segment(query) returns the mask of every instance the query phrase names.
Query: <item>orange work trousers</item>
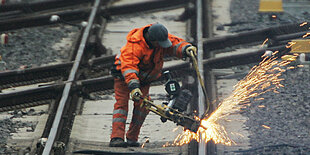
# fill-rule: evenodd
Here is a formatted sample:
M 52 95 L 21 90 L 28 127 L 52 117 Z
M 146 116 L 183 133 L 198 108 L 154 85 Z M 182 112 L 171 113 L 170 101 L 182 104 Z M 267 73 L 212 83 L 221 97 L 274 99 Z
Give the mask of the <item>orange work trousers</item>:
M 128 104 L 130 91 L 127 85 L 124 81 L 117 78 L 114 78 L 114 86 L 116 103 L 114 105 L 113 115 L 112 126 L 112 130 L 111 139 L 116 137 L 124 139 L 126 122 L 128 113 Z M 131 140 L 133 141 L 137 141 L 140 131 L 140 129 L 146 117 L 149 112 L 149 110 L 140 107 L 142 100 L 139 101 L 141 102 L 134 102 L 134 106 L 132 118 L 129 128 L 126 135 L 126 138 Z M 149 91 L 150 85 L 144 85 L 146 86 L 141 86 L 140 88 L 144 96 L 148 95 Z

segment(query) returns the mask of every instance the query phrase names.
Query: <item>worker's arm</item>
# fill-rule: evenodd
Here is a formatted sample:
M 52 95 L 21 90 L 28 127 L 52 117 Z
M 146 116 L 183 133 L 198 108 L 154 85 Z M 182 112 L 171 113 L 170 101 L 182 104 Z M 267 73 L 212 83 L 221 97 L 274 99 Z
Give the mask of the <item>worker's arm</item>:
M 126 83 L 131 91 L 137 88 L 140 88 L 140 82 L 138 77 L 139 71 L 138 65 L 140 61 L 139 58 L 141 51 L 140 47 L 132 43 L 127 43 L 121 50 L 121 54 L 120 58 L 121 62 L 121 71 Z
M 188 53 L 187 55 L 186 50 L 187 48 L 192 46 L 191 44 L 187 42 L 183 39 L 179 37 L 175 36 L 171 34 L 168 34 L 169 39 L 172 43 L 172 46 L 166 49 L 164 49 L 168 51 L 164 53 L 167 53 L 172 56 L 177 56 L 175 57 L 182 58 L 184 60 L 185 60 L 187 56 L 188 58 Z

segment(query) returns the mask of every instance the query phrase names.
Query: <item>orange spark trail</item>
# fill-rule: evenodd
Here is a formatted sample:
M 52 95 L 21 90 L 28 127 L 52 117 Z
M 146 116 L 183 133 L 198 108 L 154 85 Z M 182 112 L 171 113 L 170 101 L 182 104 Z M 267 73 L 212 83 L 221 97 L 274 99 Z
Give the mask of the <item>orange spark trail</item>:
M 263 43 L 262 42 L 261 48 L 264 46 L 269 39 L 267 37 Z
M 301 27 L 309 23 L 305 22 L 302 22 L 304 23 L 300 24 Z
M 264 125 L 261 126 L 267 129 L 272 129 L 268 126 Z
M 280 82 L 285 79 L 278 78 L 282 73 L 286 71 L 286 67 L 283 67 L 290 63 L 290 61 L 284 61 L 279 60 L 278 61 L 274 54 L 270 57 L 264 56 L 262 61 L 258 65 L 254 66 L 245 78 L 240 81 L 234 86 L 234 90 L 231 95 L 222 101 L 218 107 L 208 118 L 204 118 L 201 122 L 201 126 L 203 126 L 206 128 L 200 127 L 196 133 L 186 130 L 176 138 L 173 145 L 180 145 L 187 144 L 193 139 L 199 142 L 200 138 L 206 142 L 212 140 L 216 143 L 222 143 L 220 144 L 231 145 L 236 143 L 231 139 L 222 124 L 221 120 L 225 120 L 231 114 L 239 112 L 244 109 L 250 104 L 250 98 L 256 97 L 267 92 L 272 91 L 277 93 L 276 88 L 284 87 Z M 265 128 L 269 128 L 266 125 Z
M 286 45 L 286 48 L 290 48 L 297 43 L 295 42 L 288 42 L 288 45 Z
M 257 106 L 260 108 L 264 108 L 266 106 L 262 105 Z
M 308 31 L 304 36 L 303 34 L 303 38 L 305 38 L 310 35 L 310 33 Z

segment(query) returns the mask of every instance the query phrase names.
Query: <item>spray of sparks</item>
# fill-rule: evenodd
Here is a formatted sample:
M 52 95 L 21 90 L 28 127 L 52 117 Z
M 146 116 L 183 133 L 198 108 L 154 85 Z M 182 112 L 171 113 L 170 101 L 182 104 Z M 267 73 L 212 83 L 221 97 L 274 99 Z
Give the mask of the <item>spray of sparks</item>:
M 147 142 L 148 144 L 149 142 L 149 138 L 147 138 L 143 144 L 142 143 L 141 148 L 144 148 Z
M 308 24 L 307 22 L 304 22 L 300 24 L 300 27 L 304 26 Z
M 280 82 L 283 80 L 279 76 L 289 68 L 283 67 L 287 65 L 292 61 L 285 61 L 278 60 L 274 55 L 278 52 L 274 52 L 271 57 L 264 55 L 262 56 L 263 60 L 257 65 L 253 67 L 246 77 L 240 81 L 235 85 L 234 90 L 231 95 L 222 101 L 218 107 L 208 118 L 204 118 L 201 122 L 201 126 L 205 127 L 200 127 L 196 133 L 186 130 L 175 139 L 173 146 L 177 146 L 187 144 L 192 140 L 196 140 L 198 142 L 203 141 L 207 142 L 212 140 L 217 143 L 228 145 L 236 144 L 229 136 L 225 129 L 220 120 L 226 119 L 231 114 L 236 113 L 240 111 L 250 105 L 250 98 L 256 97 L 267 92 L 272 91 L 276 93 L 278 88 L 284 87 Z M 264 125 L 263 127 L 267 129 L 271 127 Z M 262 100 L 265 98 L 259 98 L 256 100 Z
M 288 69 L 293 69 L 296 67 L 289 67 L 285 68 L 285 66 L 296 60 L 299 54 L 289 55 L 285 55 L 281 57 L 284 61 L 279 61 L 275 56 L 279 51 L 275 51 L 272 56 L 268 56 L 266 53 L 262 56 L 263 60 L 257 65 L 253 67 L 246 77 L 235 85 L 234 90 L 230 96 L 225 99 L 221 102 L 216 110 L 208 117 L 203 119 L 197 132 L 195 133 L 189 130 L 185 130 L 183 133 L 178 135 L 173 144 L 166 143 L 163 147 L 170 146 L 179 146 L 184 144 L 188 144 L 190 141 L 195 140 L 198 142 L 203 141 L 207 142 L 213 140 L 216 144 L 220 143 L 222 144 L 229 145 L 236 144 L 229 136 L 225 129 L 220 120 L 224 120 L 229 121 L 227 118 L 230 114 L 237 113 L 243 109 L 250 105 L 250 99 L 258 96 L 267 92 L 272 91 L 275 93 L 278 93 L 277 89 L 284 86 L 280 82 L 285 79 L 278 78 Z M 286 48 L 290 48 L 296 44 L 296 42 L 289 42 Z M 301 27 L 307 25 L 307 21 L 300 24 Z M 268 42 L 268 37 L 261 46 L 262 47 Z M 266 129 L 270 129 L 270 127 L 266 125 L 261 125 Z M 306 33 L 303 38 L 309 37 L 310 33 Z M 258 98 L 253 101 L 263 100 L 265 98 Z M 258 105 L 259 109 L 265 107 L 264 105 Z M 243 135 L 236 133 L 231 133 L 242 137 Z M 303 67 L 303 65 L 297 65 L 297 67 Z M 283 59 L 284 57 L 288 57 L 288 59 Z
M 262 42 L 261 48 L 266 44 L 269 39 L 267 37 L 263 43 Z

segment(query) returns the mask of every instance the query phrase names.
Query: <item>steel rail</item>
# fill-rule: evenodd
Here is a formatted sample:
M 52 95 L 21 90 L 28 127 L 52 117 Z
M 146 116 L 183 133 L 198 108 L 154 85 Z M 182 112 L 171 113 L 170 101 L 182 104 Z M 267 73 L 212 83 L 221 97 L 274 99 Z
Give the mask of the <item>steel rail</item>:
M 22 2 L 18 3 L 1 5 L 0 8 L 0 12 L 2 13 L 12 11 L 23 10 L 24 13 L 27 9 L 28 10 L 32 12 L 35 12 L 53 9 L 56 8 L 64 7 L 81 4 L 88 3 L 92 2 L 92 0 L 76 0 L 72 1 L 68 0 L 49 0 L 45 1 L 41 1 L 27 2 Z
M 73 65 L 73 62 L 69 62 L 65 63 L 40 67 L 28 68 L 21 70 L 15 70 L 0 72 L 0 90 L 8 88 L 28 85 L 40 83 L 45 82 L 49 82 L 62 79 L 63 80 L 67 80 L 67 78 L 66 78 L 69 74 L 69 72 Z M 115 55 L 111 55 L 113 56 L 104 56 L 96 58 L 90 59 L 87 64 L 90 69 L 98 68 L 98 67 L 102 69 L 106 68 L 110 68 L 113 64 Z
M 184 6 L 184 4 L 188 3 L 191 0 L 148 0 L 150 1 L 134 3 L 117 6 L 113 6 L 104 10 L 102 10 L 102 13 L 105 13 L 109 15 L 117 15 L 134 13 L 148 11 L 166 8 L 176 8 Z
M 275 51 L 279 51 L 279 53 L 274 56 L 279 57 L 280 57 L 286 54 L 291 50 L 285 47 L 285 45 L 281 45 L 283 46 L 278 46 L 265 49 L 260 49 L 258 50 L 245 53 L 234 55 L 220 57 L 205 59 L 203 60 L 205 67 L 209 67 L 212 69 L 222 69 L 235 66 L 244 65 L 248 64 L 257 63 L 261 61 L 262 60 L 261 56 L 265 53 L 266 50 Z
M 76 75 L 77 72 L 82 58 L 87 40 L 97 12 L 98 8 L 99 8 L 100 0 L 95 0 L 94 5 L 89 18 L 87 27 L 85 28 L 81 42 L 77 53 L 75 61 L 72 68 L 68 79 L 64 87 L 63 93 L 58 106 L 57 111 L 50 133 L 48 137 L 48 141 L 47 141 L 42 154 L 45 155 L 49 155 L 51 152 L 54 142 L 56 138 L 56 134 L 58 133 L 58 127 L 62 117 L 62 115 L 64 112 L 64 108 L 69 96 L 70 90 L 71 92 L 73 82 L 75 81 Z
M 202 14 L 204 10 L 202 8 L 202 0 L 197 0 L 196 3 L 196 10 L 197 8 L 196 17 L 196 38 L 198 54 L 197 57 L 197 61 L 198 69 L 197 74 L 201 73 L 199 74 L 201 75 L 197 75 L 198 84 L 198 110 L 199 118 L 204 117 L 203 114 L 204 116 L 206 108 L 207 106 L 209 111 L 209 103 L 207 93 L 205 89 L 205 87 L 201 87 L 205 85 L 204 80 L 204 74 L 203 56 L 204 52 L 203 51 L 202 32 L 203 31 L 202 26 Z M 205 155 L 207 147 L 206 146 L 206 142 L 203 140 L 201 134 L 200 137 L 200 141 L 198 145 L 198 154 L 201 155 Z M 193 63 L 195 63 L 195 60 L 193 60 Z M 207 102 L 207 105 L 204 103 Z M 198 80 L 198 77 L 199 78 L 201 79 Z M 193 65 L 196 67 L 197 67 L 197 66 Z
M 275 36 L 271 38 L 270 39 L 268 43 L 268 45 L 273 46 L 278 46 L 282 44 L 286 44 L 293 39 L 309 39 L 310 37 L 305 34 L 309 33 L 310 32 L 308 31 L 302 31 L 304 32 L 290 33 L 292 34 L 281 35 Z
M 263 43 L 261 42 L 268 38 L 272 38 L 276 36 L 294 33 L 305 31 L 309 30 L 306 26 L 302 27 L 298 24 L 292 23 L 294 24 L 289 24 L 285 25 L 277 26 L 261 29 L 245 32 L 241 32 L 241 33 L 224 36 L 219 37 L 209 38 L 204 41 L 204 49 L 205 51 L 209 51 L 220 50 L 228 47 L 232 47 L 238 45 L 253 43 L 258 42 Z
M 0 72 L 0 89 L 4 89 L 12 87 L 21 86 L 39 83 L 46 82 L 54 81 L 68 76 L 69 74 L 70 68 L 72 67 L 73 63 L 74 62 L 67 62 L 69 63 L 65 63 L 47 66 L 39 67 L 35 67 L 30 69 L 16 70 Z M 66 77 L 65 79 L 62 80 L 66 80 Z
M 66 147 L 69 143 L 71 132 L 73 127 L 73 123 L 77 112 L 82 110 L 82 103 L 85 96 L 82 96 L 81 90 L 79 89 L 74 89 L 74 85 L 77 85 L 76 81 L 81 79 L 81 77 L 86 76 L 84 77 L 89 77 L 90 76 L 86 75 L 89 70 L 88 68 L 85 68 L 85 64 L 89 58 L 96 54 L 98 48 L 101 48 L 102 54 L 106 54 L 105 49 L 100 46 L 101 44 L 101 40 L 102 36 L 101 31 L 102 33 L 105 28 L 106 24 L 106 20 L 101 17 L 98 12 L 99 8 L 100 7 L 98 7 L 95 18 L 94 18 L 89 35 L 86 46 L 84 50 L 85 51 L 82 58 L 81 59 L 80 68 L 75 78 L 75 82 L 73 83 L 72 88 L 70 92 L 70 96 L 67 101 L 66 104 L 63 115 L 63 119 L 61 120 L 60 127 L 61 129 L 57 135 L 57 138 L 55 139 L 56 145 L 57 143 L 59 147 L 54 150 L 54 154 L 66 154 Z M 100 1 L 98 6 L 102 6 L 102 1 Z M 109 7 L 110 3 L 103 5 Z M 98 42 L 100 42 L 100 45 L 97 45 Z M 90 94 L 84 94 L 88 96 Z M 60 147 L 62 146 L 66 146 L 64 147 Z
M 37 88 L 29 89 L 27 90 L 14 92 L 1 94 L 0 96 L 1 100 L 0 107 L 0 112 L 7 111 L 24 108 L 36 106 L 45 104 L 49 104 L 51 100 L 55 99 L 58 95 L 63 89 L 63 84 L 56 84 L 54 85 L 49 85 Z
M 303 38 L 303 36 L 307 34 L 308 32 L 309 34 L 309 30 L 307 31 L 300 32 L 294 33 L 293 33 L 282 35 L 278 35 L 271 38 L 272 39 L 278 41 L 291 40 L 289 39 Z
M 15 30 L 16 29 L 31 27 L 37 26 L 52 25 L 58 24 L 58 22 L 51 22 L 50 19 L 51 16 L 57 14 L 62 20 L 63 21 L 73 21 L 77 20 L 81 21 L 87 19 L 87 17 L 91 8 L 85 7 L 83 8 L 78 8 L 70 10 L 60 11 L 56 11 L 49 13 L 36 14 L 34 15 L 32 14 L 25 17 L 11 18 L 13 19 L 4 20 L 0 21 L 0 32 L 3 31 Z
M 92 8 L 85 7 L 87 8 L 79 8 L 72 10 L 56 11 L 48 13 L 42 14 L 38 14 L 25 17 L 22 17 L 0 21 L 0 31 L 7 31 L 15 29 L 30 27 L 36 26 L 51 25 L 56 24 L 49 21 L 51 16 L 56 14 L 60 16 L 60 18 L 66 21 L 79 21 L 87 19 L 88 16 Z M 169 9 L 173 7 L 181 7 L 185 5 L 188 0 L 150 0 L 152 1 L 139 2 L 127 5 L 113 6 L 106 8 L 104 7 L 99 10 L 101 15 L 107 17 L 115 15 L 126 14 L 139 11 L 148 11 L 162 9 L 160 10 Z M 104 0 L 103 3 L 107 3 L 109 1 Z M 141 8 L 138 11 L 137 8 Z

